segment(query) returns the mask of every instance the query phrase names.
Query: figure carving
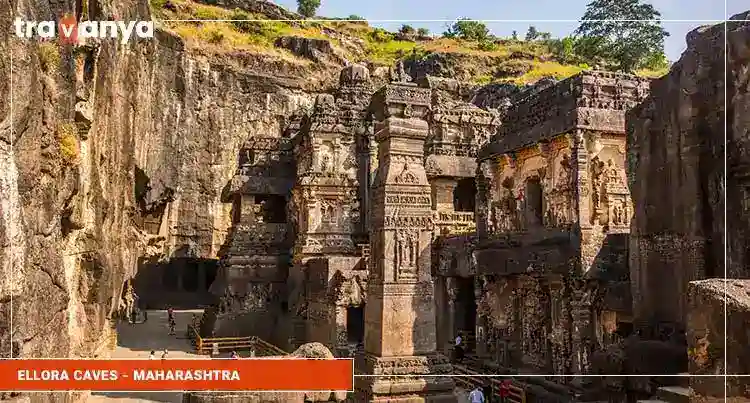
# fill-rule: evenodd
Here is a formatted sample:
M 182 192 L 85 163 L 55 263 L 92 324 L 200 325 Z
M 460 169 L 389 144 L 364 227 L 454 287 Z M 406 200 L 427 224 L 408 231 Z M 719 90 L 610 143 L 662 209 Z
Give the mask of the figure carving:
M 403 168 L 402 172 L 395 178 L 396 183 L 403 184 L 419 184 L 419 180 L 415 174 L 409 170 L 408 162 L 405 162 Z
M 418 237 L 416 233 L 412 231 L 400 231 L 397 233 L 396 246 L 396 267 L 397 277 L 400 278 L 404 277 L 406 278 L 415 277 L 417 270 L 417 264 L 419 251 L 418 248 Z

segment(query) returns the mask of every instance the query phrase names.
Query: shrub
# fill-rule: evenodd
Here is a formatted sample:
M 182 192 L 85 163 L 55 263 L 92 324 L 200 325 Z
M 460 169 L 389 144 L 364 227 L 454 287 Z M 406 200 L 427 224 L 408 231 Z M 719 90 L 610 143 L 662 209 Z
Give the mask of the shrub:
M 251 15 L 244 11 L 239 9 L 237 9 L 229 16 L 232 21 L 232 25 L 239 31 L 245 33 L 252 34 L 256 34 L 262 32 L 262 28 L 260 25 L 261 23 L 257 21 L 250 21 L 253 19 Z
M 74 165 L 78 163 L 79 153 L 77 135 L 77 128 L 73 123 L 67 122 L 68 123 L 63 123 L 58 126 L 57 135 L 59 143 L 61 157 L 65 165 Z
M 217 29 L 212 29 L 207 31 L 207 35 L 206 40 L 210 43 L 214 44 L 218 44 L 224 41 L 225 37 L 225 35 L 221 30 Z
M 498 46 L 493 41 L 489 40 L 483 40 L 485 41 L 480 41 L 477 46 L 479 50 L 486 51 L 492 51 L 497 50 Z
M 223 10 L 208 6 L 199 6 L 194 10 L 193 15 L 194 19 L 203 20 L 221 20 L 226 18 L 226 15 Z
M 391 41 L 394 39 L 393 34 L 381 28 L 376 28 L 370 32 L 369 36 L 374 42 L 378 42 L 382 43 Z
M 42 70 L 49 73 L 56 71 L 60 63 L 61 59 L 58 46 L 52 42 L 41 42 L 38 48 L 38 54 Z

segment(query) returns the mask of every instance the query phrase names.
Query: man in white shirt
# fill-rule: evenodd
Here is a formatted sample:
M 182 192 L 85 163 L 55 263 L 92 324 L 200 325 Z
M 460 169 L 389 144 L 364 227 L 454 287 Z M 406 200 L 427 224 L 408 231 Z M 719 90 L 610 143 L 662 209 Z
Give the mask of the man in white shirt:
M 477 387 L 469 393 L 469 402 L 472 403 L 485 403 L 485 398 L 482 389 L 483 388 Z

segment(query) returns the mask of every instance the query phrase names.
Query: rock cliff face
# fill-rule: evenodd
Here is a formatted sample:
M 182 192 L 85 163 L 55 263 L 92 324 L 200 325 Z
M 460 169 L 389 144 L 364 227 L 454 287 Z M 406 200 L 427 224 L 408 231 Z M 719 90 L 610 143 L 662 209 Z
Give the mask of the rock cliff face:
M 279 136 L 287 116 L 311 103 L 317 92 L 326 90 L 339 69 L 310 63 L 281 60 L 255 54 L 234 54 L 219 59 L 187 47 L 179 38 L 157 30 L 155 38 L 121 46 L 113 41 L 92 42 L 72 49 L 15 37 L 9 12 L 0 17 L 0 53 L 7 56 L 0 63 L 0 93 L 13 95 L 0 99 L 0 295 L 0 354 L 4 357 L 84 357 L 105 355 L 112 341 L 109 318 L 117 308 L 124 279 L 134 275 L 139 258 L 150 252 L 169 257 L 184 255 L 201 258 L 216 258 L 230 223 L 230 205 L 221 203 L 221 193 L 235 172 L 240 144 L 252 135 Z M 146 1 L 92 2 L 87 5 L 90 19 L 150 20 Z M 81 9 L 70 2 L 1 1 L 0 8 L 14 10 L 12 15 L 31 20 L 54 20 L 65 11 Z M 149 221 L 159 221 L 158 229 L 146 228 Z M 153 242 L 157 236 L 165 242 Z
M 627 146 L 629 183 L 635 210 L 630 233 L 630 274 L 636 318 L 684 329 L 687 305 L 687 287 L 690 280 L 722 276 L 724 271 L 724 128 L 724 26 L 717 26 L 697 28 L 686 36 L 688 48 L 668 74 L 652 83 L 649 99 L 629 113 Z

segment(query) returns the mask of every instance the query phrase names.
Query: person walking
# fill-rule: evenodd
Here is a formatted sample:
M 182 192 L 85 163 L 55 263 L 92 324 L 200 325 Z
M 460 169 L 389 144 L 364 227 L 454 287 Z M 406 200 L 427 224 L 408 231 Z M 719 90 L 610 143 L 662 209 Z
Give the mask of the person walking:
M 464 354 L 462 342 L 463 344 L 463 341 L 461 336 L 460 334 L 456 337 L 455 341 L 454 350 L 454 358 L 455 362 L 460 362 L 463 358 Z
M 485 399 L 484 394 L 481 387 L 478 386 L 473 390 L 470 392 L 469 397 L 469 402 L 472 403 L 485 403 Z

